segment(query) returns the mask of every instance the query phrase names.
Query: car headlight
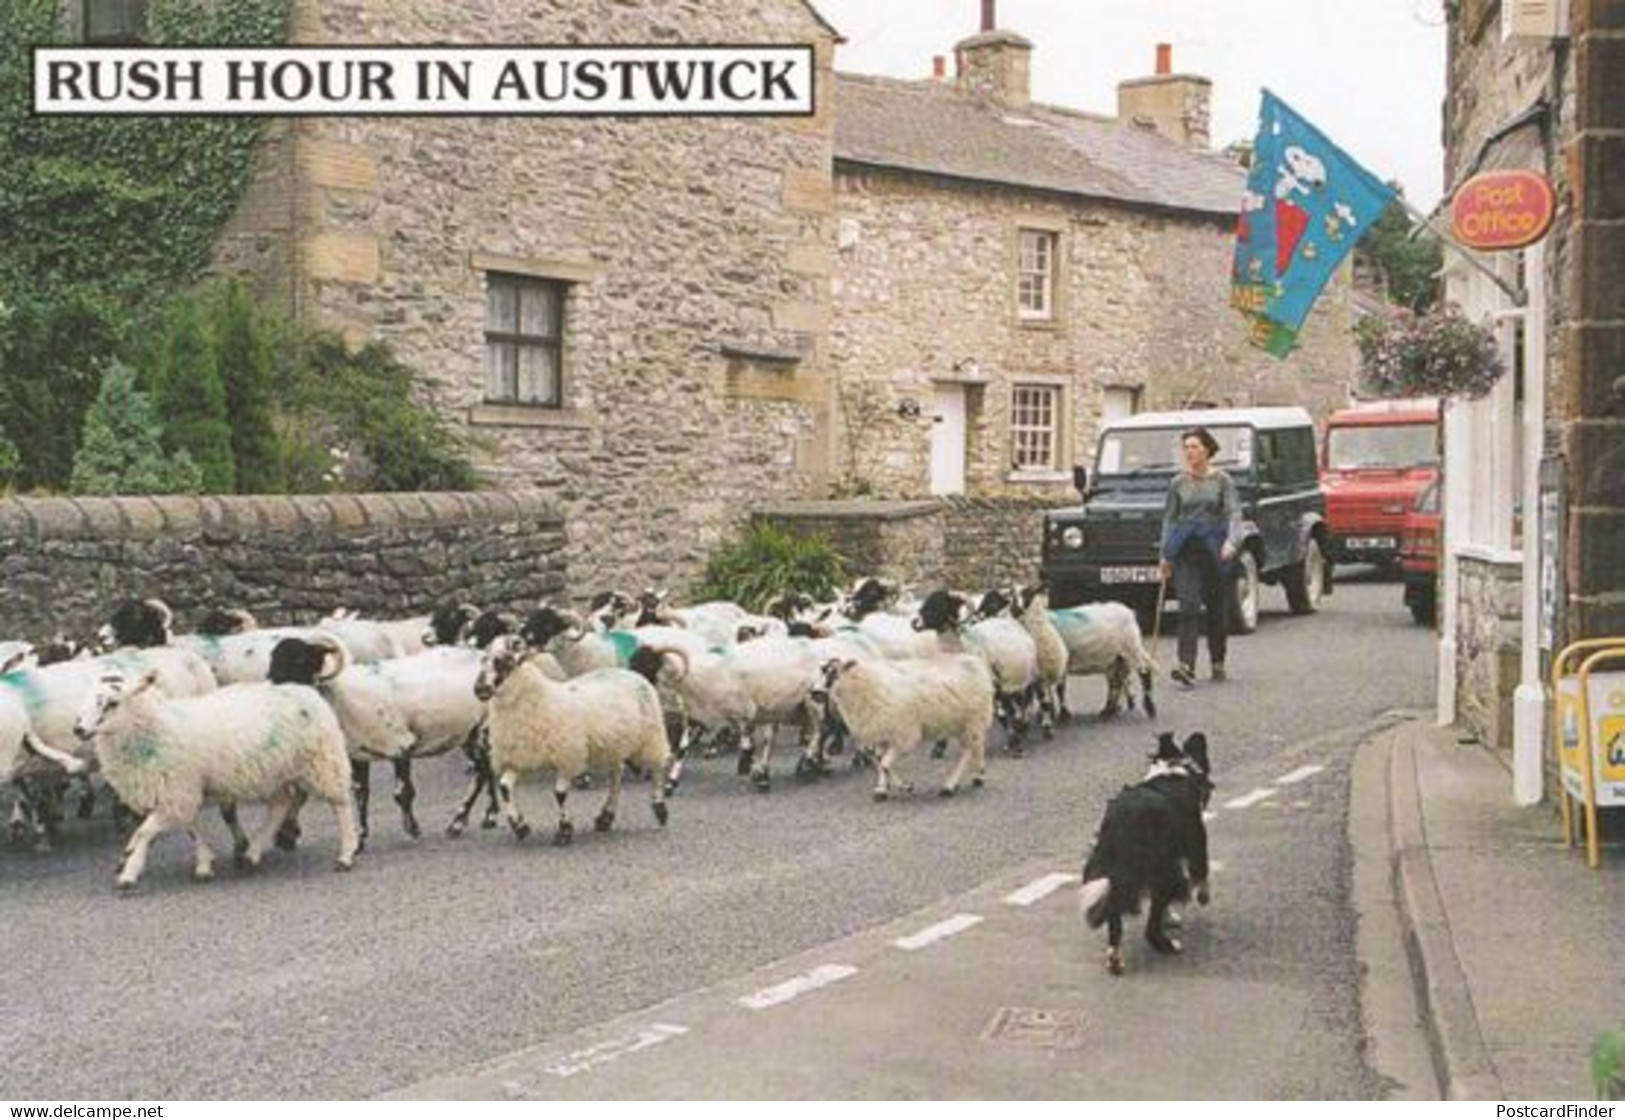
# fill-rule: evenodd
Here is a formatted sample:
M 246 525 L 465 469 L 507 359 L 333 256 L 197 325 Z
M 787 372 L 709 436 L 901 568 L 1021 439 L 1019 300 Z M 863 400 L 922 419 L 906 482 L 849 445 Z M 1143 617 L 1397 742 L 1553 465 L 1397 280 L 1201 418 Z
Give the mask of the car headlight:
M 1082 548 L 1084 541 L 1084 534 L 1082 528 L 1072 525 L 1064 530 L 1061 538 L 1063 546 L 1070 550 L 1076 550 Z

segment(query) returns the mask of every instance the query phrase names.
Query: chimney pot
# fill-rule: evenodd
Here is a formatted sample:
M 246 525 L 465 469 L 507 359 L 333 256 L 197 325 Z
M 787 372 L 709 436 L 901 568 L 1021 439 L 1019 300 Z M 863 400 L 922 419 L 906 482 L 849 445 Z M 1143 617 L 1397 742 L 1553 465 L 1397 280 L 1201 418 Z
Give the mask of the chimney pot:
M 1156 55 L 1155 74 L 1159 76 L 1171 75 L 1172 71 L 1172 45 L 1165 43 L 1159 43 L 1156 47 Z
M 981 9 L 981 32 L 988 32 L 996 29 L 996 0 L 982 0 Z
M 942 81 L 946 79 L 946 60 L 944 56 L 940 55 L 933 56 L 933 76 L 938 81 Z

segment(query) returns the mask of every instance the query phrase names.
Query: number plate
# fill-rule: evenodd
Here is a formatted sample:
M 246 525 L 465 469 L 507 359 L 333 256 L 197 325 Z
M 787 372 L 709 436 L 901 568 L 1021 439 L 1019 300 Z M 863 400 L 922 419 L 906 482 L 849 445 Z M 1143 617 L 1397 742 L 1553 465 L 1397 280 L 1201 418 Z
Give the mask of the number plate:
M 1143 583 L 1157 583 L 1161 580 L 1160 569 L 1156 566 L 1121 566 L 1119 567 L 1102 567 L 1100 575 L 1102 584 Z
M 1374 549 L 1393 549 L 1397 547 L 1397 541 L 1391 537 L 1372 537 L 1370 538 L 1348 538 L 1345 543 L 1346 547 L 1351 550 Z

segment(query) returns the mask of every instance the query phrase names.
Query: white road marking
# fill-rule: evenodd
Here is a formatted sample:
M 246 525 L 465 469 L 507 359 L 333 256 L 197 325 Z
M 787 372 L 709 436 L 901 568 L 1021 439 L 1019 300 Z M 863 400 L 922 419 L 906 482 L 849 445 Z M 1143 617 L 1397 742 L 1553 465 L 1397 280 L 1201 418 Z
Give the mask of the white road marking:
M 1029 906 L 1064 886 L 1078 882 L 1080 876 L 1067 873 L 1051 873 L 1040 878 L 1006 896 L 1003 900 L 1006 904 L 1014 906 Z
M 1275 785 L 1282 786 L 1295 784 L 1323 771 L 1324 767 L 1317 765 L 1307 765 L 1274 780 Z
M 738 1005 L 751 1010 L 761 1010 L 788 1002 L 800 995 L 837 982 L 858 973 L 858 968 L 847 965 L 822 965 L 808 973 L 772 987 L 767 988 L 738 1000 Z
M 1247 794 L 1224 803 L 1224 808 L 1237 810 L 1244 809 L 1274 796 L 1277 791 L 1272 788 L 1260 788 L 1252 791 Z
M 981 916 L 969 914 L 960 914 L 927 928 L 917 933 L 891 942 L 895 947 L 909 951 L 917 950 L 937 941 L 957 934 L 975 926 L 984 920 Z
M 1223 862 L 1216 860 L 1211 860 L 1209 865 L 1210 869 L 1210 873 L 1217 873 L 1223 871 L 1225 866 Z
M 562 1078 L 570 1077 L 688 1033 L 689 1027 L 669 1024 L 655 1024 L 640 1031 L 634 1037 L 611 1040 L 568 1055 L 560 1063 L 544 1068 L 546 1072 Z

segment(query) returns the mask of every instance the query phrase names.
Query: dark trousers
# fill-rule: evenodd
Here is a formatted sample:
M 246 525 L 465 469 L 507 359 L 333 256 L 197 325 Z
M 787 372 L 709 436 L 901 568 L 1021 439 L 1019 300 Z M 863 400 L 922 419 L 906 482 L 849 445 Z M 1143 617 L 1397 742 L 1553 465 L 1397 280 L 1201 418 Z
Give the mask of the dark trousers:
M 1194 669 L 1198 650 L 1199 636 L 1205 626 L 1210 660 L 1216 664 L 1225 662 L 1227 648 L 1229 583 L 1222 572 L 1220 563 L 1212 551 L 1199 541 L 1190 540 L 1174 561 L 1173 590 L 1179 604 L 1179 616 L 1177 646 L 1179 663 Z

